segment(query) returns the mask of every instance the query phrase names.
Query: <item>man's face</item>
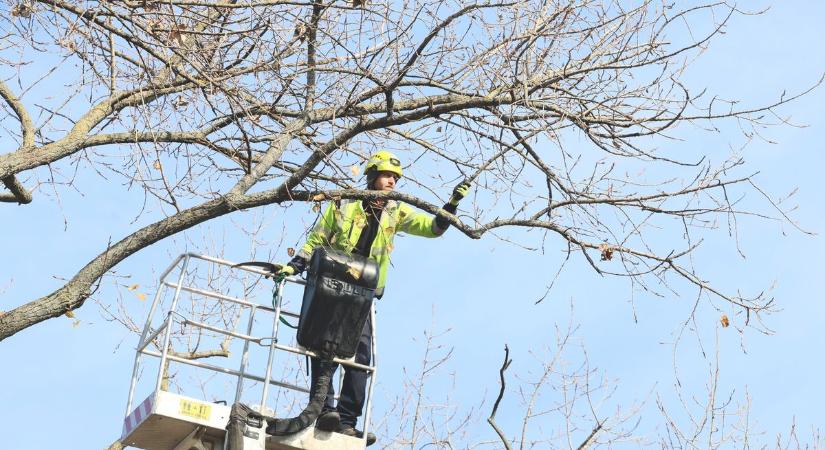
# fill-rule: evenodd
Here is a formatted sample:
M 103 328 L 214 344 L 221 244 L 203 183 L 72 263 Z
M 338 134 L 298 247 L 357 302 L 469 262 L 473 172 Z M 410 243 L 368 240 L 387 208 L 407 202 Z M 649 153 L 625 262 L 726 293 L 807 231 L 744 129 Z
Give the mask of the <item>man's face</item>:
M 378 173 L 378 174 L 373 184 L 374 190 L 385 191 L 393 191 L 395 187 L 397 179 L 397 175 L 395 173 L 388 171 L 382 171 Z

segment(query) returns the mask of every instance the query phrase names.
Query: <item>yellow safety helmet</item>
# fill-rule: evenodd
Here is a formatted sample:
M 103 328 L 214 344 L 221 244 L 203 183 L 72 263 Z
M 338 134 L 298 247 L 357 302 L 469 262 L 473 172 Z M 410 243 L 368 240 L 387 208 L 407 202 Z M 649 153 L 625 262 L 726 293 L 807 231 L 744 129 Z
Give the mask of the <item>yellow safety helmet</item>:
M 365 173 L 369 182 L 373 181 L 379 172 L 384 171 L 394 172 L 400 179 L 403 175 L 400 160 L 392 153 L 383 149 L 373 154 L 368 161 L 365 168 Z

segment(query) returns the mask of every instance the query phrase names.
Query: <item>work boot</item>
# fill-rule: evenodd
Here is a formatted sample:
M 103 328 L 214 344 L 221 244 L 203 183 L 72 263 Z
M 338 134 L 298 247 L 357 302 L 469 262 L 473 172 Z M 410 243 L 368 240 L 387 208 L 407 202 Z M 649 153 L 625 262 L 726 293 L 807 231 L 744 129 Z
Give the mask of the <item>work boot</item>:
M 348 436 L 355 437 L 359 439 L 363 439 L 363 431 L 355 429 L 354 427 L 344 424 L 342 424 L 336 432 Z M 370 446 L 376 442 L 377 438 L 371 431 L 367 433 L 366 445 Z
M 332 432 L 338 430 L 340 426 L 340 416 L 338 412 L 334 410 L 328 410 L 321 413 L 316 422 L 315 428 L 323 431 Z

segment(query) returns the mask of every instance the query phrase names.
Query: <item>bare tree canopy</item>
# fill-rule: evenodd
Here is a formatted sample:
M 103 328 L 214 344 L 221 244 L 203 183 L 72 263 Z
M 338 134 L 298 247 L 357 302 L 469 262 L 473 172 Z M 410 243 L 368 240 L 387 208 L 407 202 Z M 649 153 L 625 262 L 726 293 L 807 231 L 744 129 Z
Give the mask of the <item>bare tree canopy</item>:
M 667 146 L 680 124 L 713 130 L 717 121 L 736 121 L 745 137 L 757 136 L 762 127 L 786 122 L 776 109 L 816 86 L 778 94 L 769 104 L 744 105 L 684 84 L 683 77 L 691 62 L 721 33 L 732 16 L 744 13 L 728 3 L 585 0 L 473 2 L 457 1 L 386 2 L 139 0 L 116 1 L 6 0 L 8 14 L 0 15 L 3 125 L 18 147 L 0 150 L 0 176 L 6 188 L 0 201 L 23 204 L 41 201 L 45 190 L 70 189 L 76 171 L 96 171 L 101 177 L 144 189 L 148 199 L 161 204 L 155 222 L 140 229 L 120 230 L 119 242 L 93 242 L 101 251 L 58 290 L 0 314 L 0 339 L 82 306 L 99 279 L 123 259 L 167 237 L 220 216 L 262 205 L 382 196 L 401 200 L 432 213 L 454 184 L 469 179 L 476 186 L 471 206 L 448 219 L 471 239 L 506 228 L 538 230 L 532 244 L 548 239 L 568 243 L 568 256 L 606 275 L 626 276 L 645 289 L 667 290 L 672 279 L 685 280 L 702 294 L 731 302 L 751 318 L 771 309 L 772 300 L 763 294 L 720 292 L 692 266 L 689 255 L 702 241 L 703 232 L 725 221 L 734 229 L 739 214 L 788 219 L 782 202 L 761 191 L 740 156 L 706 157 L 712 150 L 680 154 Z M 405 161 L 406 191 L 380 194 L 361 189 L 358 169 L 368 154 L 380 148 L 401 152 Z M 763 209 L 741 208 L 738 201 L 745 192 L 764 196 Z M 27 100 L 48 86 L 62 86 L 36 102 Z M 678 239 L 655 239 L 661 231 Z

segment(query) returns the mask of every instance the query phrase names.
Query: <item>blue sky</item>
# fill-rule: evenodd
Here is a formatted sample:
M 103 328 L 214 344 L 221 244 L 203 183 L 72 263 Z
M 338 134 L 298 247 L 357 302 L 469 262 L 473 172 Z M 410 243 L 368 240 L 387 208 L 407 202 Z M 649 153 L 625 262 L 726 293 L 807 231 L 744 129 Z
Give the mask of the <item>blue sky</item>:
M 580 324 L 574 342 L 586 348 L 589 362 L 615 381 L 616 394 L 603 406 L 605 414 L 618 405 L 626 407 L 646 400 L 641 425 L 651 438 L 657 434 L 656 394 L 678 411 L 674 390 L 674 362 L 686 393 L 701 396 L 709 370 L 700 348 L 713 354 L 718 331 L 722 396 L 750 394 L 751 414 L 767 445 L 777 433 L 785 433 L 795 419 L 801 440 L 809 440 L 811 427 L 822 427 L 825 392 L 821 385 L 825 279 L 820 258 L 825 255 L 822 170 L 825 165 L 825 89 L 821 88 L 780 110 L 806 128 L 776 127 L 764 132 L 777 145 L 755 140 L 743 153 L 761 186 L 777 196 L 798 187 L 794 219 L 817 236 L 804 235 L 787 224 L 746 219 L 740 222 L 740 243 L 747 258 L 737 257 L 732 241 L 717 233 L 697 253 L 696 265 L 721 288 L 750 292 L 770 286 L 781 311 L 766 319 L 773 336 L 718 328 L 719 311 L 703 303 L 696 312 L 696 333 L 686 333 L 674 356 L 673 338 L 693 306 L 693 290 L 683 289 L 682 297 L 637 295 L 630 304 L 631 291 L 627 281 L 600 277 L 575 255 L 546 300 L 535 305 L 562 258 L 560 243 L 550 241 L 545 255 L 525 251 L 490 237 L 474 242 L 455 232 L 435 241 L 406 237 L 397 241 L 387 298 L 379 306 L 380 379 L 377 399 L 392 397 L 406 372 L 418 370 L 424 329 L 450 330 L 438 340 L 454 354 L 426 387 L 432 402 L 450 401 L 462 409 L 480 408 L 479 422 L 471 427 L 472 442 L 496 439 L 484 422 L 496 392 L 503 345 L 509 344 L 514 362 L 509 372 L 511 387 L 535 374 L 553 346 L 554 325 Z M 5 430 L 3 449 L 103 448 L 119 435 L 126 398 L 136 337 L 118 324 L 104 320 L 94 302 L 77 311 L 78 327 L 68 317 L 49 320 L 0 343 L 0 359 L 6 363 L 0 375 L 0 404 L 5 405 L 0 428 Z M 28 206 L 1 205 L 0 311 L 51 292 L 99 252 L 109 237 L 119 239 L 135 218 L 142 194 L 104 187 L 98 179 L 81 174 L 77 180 L 78 190 L 61 190 L 59 201 L 41 194 Z M 818 1 L 777 2 L 765 16 L 735 17 L 726 35 L 714 43 L 685 76 L 688 83 L 754 104 L 772 101 L 785 89 L 791 92 L 815 82 L 825 70 L 825 3 Z M 235 229 L 263 221 L 273 243 L 285 227 L 284 245 L 271 251 L 285 260 L 285 248 L 300 240 L 300 222 L 312 218 L 310 208 L 299 205 L 287 214 L 277 208 L 236 214 L 191 230 L 186 236 L 166 240 L 118 265 L 117 274 L 128 278 L 104 281 L 100 296 L 111 301 L 118 293 L 134 303 L 132 313 L 141 318 L 147 305 L 123 290 L 122 285 L 139 284 L 148 295 L 158 273 L 183 250 L 200 251 L 211 241 L 222 242 L 226 259 L 247 260 L 252 244 L 238 239 Z M 507 392 L 499 421 L 509 435 L 518 435 L 522 410 L 517 390 Z M 724 159 L 732 134 L 710 136 L 685 128 L 679 134 L 687 140 L 679 146 L 715 146 Z M 574 363 L 582 354 L 573 347 L 567 356 Z

